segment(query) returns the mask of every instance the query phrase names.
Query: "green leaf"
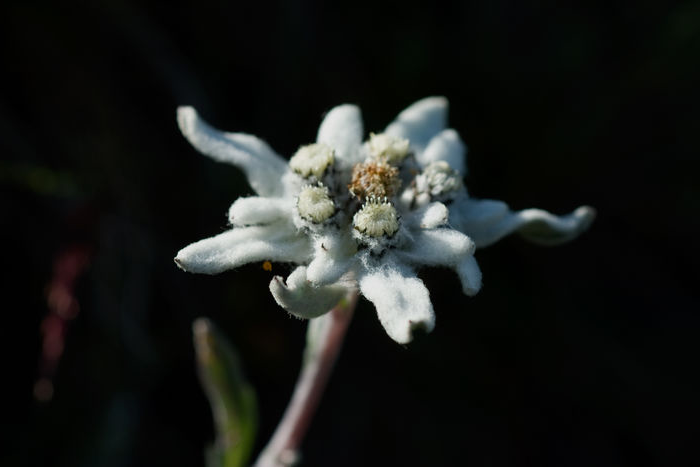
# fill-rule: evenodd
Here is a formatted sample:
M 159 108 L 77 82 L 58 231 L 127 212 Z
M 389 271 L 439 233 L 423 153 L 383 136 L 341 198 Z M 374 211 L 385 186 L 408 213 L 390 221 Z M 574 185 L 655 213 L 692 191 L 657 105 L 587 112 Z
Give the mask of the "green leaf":
M 193 323 L 193 338 L 200 381 L 211 406 L 215 425 L 216 437 L 214 442 L 206 451 L 206 467 L 243 467 L 250 457 L 257 428 L 257 408 L 255 392 L 244 376 L 238 355 L 226 338 L 210 320 L 205 318 L 198 318 Z

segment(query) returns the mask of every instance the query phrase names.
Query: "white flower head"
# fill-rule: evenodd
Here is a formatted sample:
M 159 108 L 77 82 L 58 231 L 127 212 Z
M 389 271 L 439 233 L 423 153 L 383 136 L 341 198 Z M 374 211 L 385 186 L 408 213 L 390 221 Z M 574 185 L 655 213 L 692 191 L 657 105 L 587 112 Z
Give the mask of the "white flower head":
M 376 160 L 381 160 L 394 165 L 399 165 L 408 154 L 410 145 L 409 140 L 384 133 L 376 134 L 370 132 L 370 137 L 367 143 L 369 155 Z
M 178 121 L 184 135 L 202 154 L 241 167 L 258 196 L 237 199 L 228 211 L 232 229 L 181 249 L 174 261 L 186 271 L 214 274 L 251 262 L 274 261 L 298 264 L 286 281 L 276 275 L 269 288 L 278 304 L 297 317 L 314 318 L 328 311 L 350 291 L 357 289 L 375 305 L 378 316 L 388 335 L 401 344 L 409 342 L 416 327 L 429 331 L 434 327 L 435 317 L 427 288 L 415 273 L 420 266 L 439 266 L 453 268 L 459 276 L 464 294 L 473 295 L 481 288 L 481 273 L 474 257 L 475 248 L 485 246 L 515 231 L 537 242 L 553 244 L 571 239 L 587 228 L 594 216 L 593 208 L 583 207 L 561 218 L 537 209 L 512 212 L 504 202 L 472 199 L 464 187 L 466 147 L 455 130 L 447 129 L 447 100 L 439 96 L 420 100 L 399 114 L 383 133 L 374 134 L 363 144 L 363 127 L 359 109 L 351 104 L 335 107 L 323 118 L 315 143 L 304 146 L 287 162 L 262 141 L 248 134 L 219 132 L 201 120 L 191 107 L 178 108 Z
M 385 236 L 390 237 L 394 235 L 399 229 L 398 215 L 396 210 L 386 197 L 382 200 L 376 198 L 372 196 L 355 214 L 353 218 L 353 225 L 356 232 L 359 232 L 358 238 L 361 243 L 365 236 L 376 238 Z
M 314 224 L 320 224 L 326 221 L 332 216 L 335 211 L 335 205 L 329 194 L 329 190 L 319 182 L 318 186 L 307 185 L 303 186 L 299 193 L 296 204 L 298 213 L 301 218 Z
M 301 147 L 292 157 L 289 162 L 289 165 L 292 170 L 303 177 L 308 177 L 313 176 L 320 179 L 324 172 L 334 163 L 334 156 L 333 149 L 322 143 L 317 143 Z

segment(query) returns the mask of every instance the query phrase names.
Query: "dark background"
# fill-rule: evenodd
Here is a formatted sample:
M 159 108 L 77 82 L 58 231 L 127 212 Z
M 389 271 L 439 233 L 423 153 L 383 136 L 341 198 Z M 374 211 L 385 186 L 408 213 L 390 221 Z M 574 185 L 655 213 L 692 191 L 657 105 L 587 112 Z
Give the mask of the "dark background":
M 476 254 L 484 274 L 484 289 L 474 298 L 463 297 L 456 274 L 445 270 L 423 270 L 437 314 L 436 330 L 404 348 L 391 341 L 378 323 L 371 305 L 362 300 L 319 412 L 303 446 L 304 465 L 503 466 L 678 466 L 698 463 L 698 243 L 699 163 L 700 1 L 524 2 L 497 0 L 444 4 L 349 2 L 220 2 L 3 2 L 0 12 L 0 46 L 3 84 L 0 90 L 0 191 L 2 258 L 3 338 L 1 465 L 110 466 L 203 466 L 203 447 L 214 437 L 210 412 L 196 377 L 190 329 L 194 317 L 210 316 L 236 344 L 260 400 L 259 450 L 268 439 L 287 402 L 299 368 L 305 325 L 277 308 L 266 287 L 273 273 L 286 275 L 290 267 L 276 264 L 271 274 L 255 263 L 215 277 L 189 275 L 175 268 L 171 258 L 184 245 L 224 230 L 229 203 L 252 191 L 235 168 L 214 163 L 194 151 L 176 129 L 175 106 L 191 103 L 216 127 L 259 135 L 287 158 L 301 144 L 312 142 L 323 113 L 338 103 L 357 103 L 363 110 L 366 131 L 380 131 L 402 108 L 429 94 L 449 97 L 451 124 L 469 145 L 467 185 L 472 195 L 507 200 L 513 208 L 540 207 L 562 215 L 583 204 L 595 205 L 600 215 L 590 231 L 571 244 L 549 250 L 512 237 Z M 81 308 L 73 319 L 60 323 L 59 358 L 46 362 L 47 294 L 60 256 L 77 248 L 89 258 L 71 289 Z M 52 399 L 37 402 L 33 385 L 41 377 L 54 380 Z

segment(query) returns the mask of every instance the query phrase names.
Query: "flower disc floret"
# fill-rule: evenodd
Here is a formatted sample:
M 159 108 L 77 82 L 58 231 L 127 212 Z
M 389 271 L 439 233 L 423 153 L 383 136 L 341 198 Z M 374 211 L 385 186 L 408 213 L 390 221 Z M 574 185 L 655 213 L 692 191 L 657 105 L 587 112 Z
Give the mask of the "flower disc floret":
M 353 217 L 354 229 L 359 232 L 370 237 L 392 236 L 398 231 L 399 227 L 398 215 L 396 209 L 385 198 L 381 200 L 371 197 Z
M 445 195 L 458 190 L 462 188 L 463 184 L 461 175 L 456 171 L 445 161 L 436 161 L 430 163 L 421 174 L 416 177 L 416 187 L 419 192 L 428 193 L 434 197 Z
M 389 135 L 385 133 L 375 134 L 371 132 L 368 146 L 370 154 L 373 158 L 397 165 L 400 164 L 407 155 L 409 151 L 409 140 Z
M 299 149 L 289 161 L 289 165 L 292 170 L 301 176 L 305 178 L 312 176 L 317 178 L 321 178 L 325 172 L 334 162 L 334 152 L 332 148 L 322 143 L 316 143 L 300 147 Z
M 308 185 L 303 187 L 300 192 L 297 201 L 297 209 L 301 218 L 316 223 L 322 223 L 331 217 L 335 211 L 334 201 L 330 198 L 328 190 L 325 186 L 320 184 L 316 186 Z
M 399 178 L 399 172 L 397 168 L 390 165 L 385 162 L 369 161 L 357 164 L 353 168 L 351 183 L 348 186 L 350 193 L 361 199 L 366 199 L 370 197 L 382 198 L 393 196 L 399 189 L 401 182 Z

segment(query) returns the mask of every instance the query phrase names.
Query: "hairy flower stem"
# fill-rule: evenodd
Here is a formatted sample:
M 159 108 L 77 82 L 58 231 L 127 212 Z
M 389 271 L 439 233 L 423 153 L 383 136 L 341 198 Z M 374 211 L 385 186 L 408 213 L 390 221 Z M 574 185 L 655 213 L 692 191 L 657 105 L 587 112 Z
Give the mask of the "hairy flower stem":
M 340 350 L 357 302 L 357 294 L 355 291 L 349 299 L 342 302 L 328 313 L 309 322 L 306 347 L 301 372 L 291 399 L 281 421 L 271 439 L 260 455 L 253 467 L 281 467 L 294 465 L 298 461 L 299 455 L 298 450 L 317 408 Z

